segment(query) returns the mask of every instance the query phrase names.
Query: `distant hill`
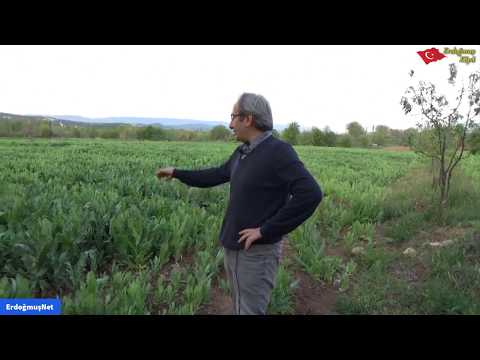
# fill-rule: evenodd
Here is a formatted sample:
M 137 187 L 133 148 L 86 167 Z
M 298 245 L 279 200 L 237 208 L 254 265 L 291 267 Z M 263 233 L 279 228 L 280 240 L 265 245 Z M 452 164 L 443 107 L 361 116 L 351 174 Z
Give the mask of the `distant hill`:
M 175 129 L 194 130 L 203 131 L 207 131 L 211 130 L 214 126 L 221 125 L 228 127 L 228 124 L 219 124 L 215 125 L 205 124 L 192 124 L 172 125 L 165 125 L 160 123 L 156 123 L 154 124 L 149 124 L 152 126 L 160 126 L 164 128 Z
M 108 127 L 124 125 L 141 126 L 159 126 L 165 128 L 190 130 L 207 131 L 218 125 L 222 125 L 228 128 L 229 124 L 225 122 L 188 119 L 164 118 L 123 117 L 89 118 L 76 115 L 19 115 L 0 112 L 0 120 L 4 119 L 18 121 L 48 121 L 57 123 L 61 126 L 94 127 Z M 274 128 L 278 131 L 282 131 L 287 126 L 283 124 L 277 124 Z
M 118 123 L 129 124 L 139 126 L 144 126 L 148 125 L 157 126 L 161 126 L 165 128 L 182 129 L 207 131 L 218 125 L 222 125 L 228 128 L 230 123 L 224 122 L 203 120 L 168 118 L 154 118 L 132 117 L 118 117 L 96 118 L 90 118 L 74 115 L 54 115 L 53 117 L 57 119 L 61 119 L 79 122 L 87 122 L 92 124 L 99 123 L 107 124 L 110 123 Z M 275 128 L 278 131 L 282 131 L 288 126 L 284 124 L 275 124 Z
M 116 123 L 94 123 L 75 121 L 60 119 L 51 116 L 31 115 L 20 115 L 0 112 L 0 121 L 2 120 L 17 121 L 21 122 L 34 121 L 48 121 L 52 123 L 57 124 L 61 126 L 92 127 L 110 127 L 124 125 L 128 124 Z
M 50 117 L 40 116 L 29 116 L 12 114 L 8 113 L 4 113 L 0 112 L 0 120 L 27 121 L 37 121 L 54 120 L 54 119 Z
M 227 127 L 230 124 L 223 122 L 188 119 L 162 118 L 125 117 L 90 118 L 74 115 L 54 115 L 53 117 L 57 119 L 73 121 L 81 123 L 99 124 L 97 123 L 108 124 L 114 123 L 119 124 L 127 124 L 137 126 L 146 126 L 150 125 L 155 126 L 161 126 L 165 128 L 185 129 L 192 130 L 209 130 L 218 125 L 223 125 Z

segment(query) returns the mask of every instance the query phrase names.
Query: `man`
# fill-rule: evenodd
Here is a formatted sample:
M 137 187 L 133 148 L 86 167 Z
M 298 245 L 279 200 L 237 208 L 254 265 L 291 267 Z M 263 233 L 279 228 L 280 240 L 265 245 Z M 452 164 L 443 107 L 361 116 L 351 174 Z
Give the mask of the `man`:
M 221 228 L 220 241 L 225 250 L 224 265 L 231 288 L 235 314 L 266 314 L 272 291 L 274 286 L 280 258 L 282 237 L 295 229 L 313 214 L 323 197 L 320 187 L 312 176 L 304 167 L 292 146 L 272 136 L 273 123 L 270 105 L 263 96 L 249 93 L 243 93 L 233 108 L 230 125 L 237 139 L 245 144 L 238 147 L 224 164 L 218 167 L 195 171 L 181 170 L 172 167 L 160 169 L 156 172 L 157 177 L 175 178 L 190 186 L 201 187 L 210 187 L 230 182 L 230 196 L 227 210 Z

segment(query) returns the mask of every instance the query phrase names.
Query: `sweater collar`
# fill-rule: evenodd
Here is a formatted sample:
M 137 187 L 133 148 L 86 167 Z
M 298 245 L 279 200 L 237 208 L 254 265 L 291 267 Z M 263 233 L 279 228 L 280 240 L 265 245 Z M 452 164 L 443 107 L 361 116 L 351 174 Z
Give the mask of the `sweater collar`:
M 250 143 L 247 141 L 242 147 L 247 153 L 250 152 L 262 142 L 272 135 L 272 131 L 268 130 L 270 131 L 266 131 L 254 138 L 252 142 Z

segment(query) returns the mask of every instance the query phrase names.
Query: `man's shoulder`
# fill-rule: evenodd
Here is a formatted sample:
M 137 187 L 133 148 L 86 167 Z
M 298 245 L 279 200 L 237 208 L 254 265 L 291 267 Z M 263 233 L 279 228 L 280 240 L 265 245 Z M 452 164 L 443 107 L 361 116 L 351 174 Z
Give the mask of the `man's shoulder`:
M 270 151 L 277 155 L 281 156 L 285 156 L 287 154 L 295 154 L 295 150 L 293 149 L 292 145 L 285 141 L 273 136 L 270 136 L 271 139 L 267 139 L 270 140 L 268 144 L 270 148 Z
M 281 149 L 292 149 L 291 145 L 288 143 L 272 135 L 271 135 L 265 142 L 273 149 L 277 151 Z

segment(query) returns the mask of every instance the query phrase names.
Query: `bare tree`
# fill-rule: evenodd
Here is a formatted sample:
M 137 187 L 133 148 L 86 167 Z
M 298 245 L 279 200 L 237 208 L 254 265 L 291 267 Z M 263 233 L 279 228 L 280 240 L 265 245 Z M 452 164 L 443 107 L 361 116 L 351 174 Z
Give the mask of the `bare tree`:
M 432 159 L 432 170 L 434 178 L 433 184 L 440 188 L 440 208 L 446 207 L 453 171 L 465 155 L 465 141 L 469 130 L 475 126 L 475 120 L 479 118 L 480 110 L 480 71 L 472 72 L 468 77 L 468 84 L 461 83 L 459 89 L 456 80 L 458 71 L 455 64 L 449 64 L 450 77 L 447 82 L 452 86 L 457 87 L 457 95 L 452 107 L 446 96 L 437 92 L 437 88 L 432 82 L 420 81 L 417 87 L 409 86 L 400 102 L 406 115 L 414 108 L 420 109 L 422 119 L 416 124 L 420 132 L 414 144 L 414 148 L 416 152 Z M 465 97 L 469 100 L 466 109 L 462 112 L 460 108 Z M 414 73 L 412 69 L 409 75 L 413 78 Z

